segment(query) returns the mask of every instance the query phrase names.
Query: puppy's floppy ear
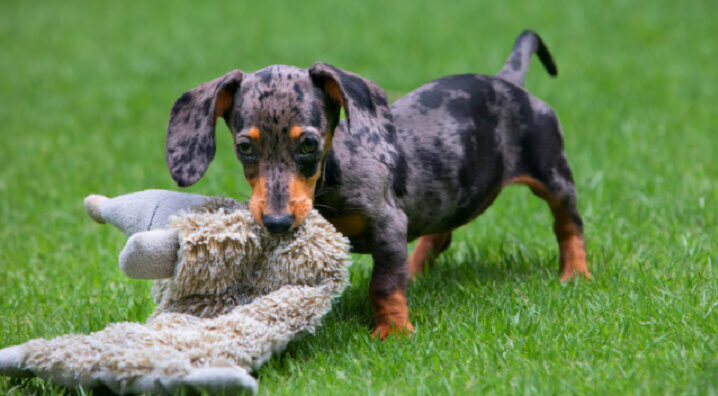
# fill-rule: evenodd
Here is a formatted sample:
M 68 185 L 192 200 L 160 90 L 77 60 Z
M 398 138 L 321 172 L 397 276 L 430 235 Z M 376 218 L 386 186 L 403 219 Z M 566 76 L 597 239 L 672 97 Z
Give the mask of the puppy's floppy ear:
M 311 66 L 308 70 L 315 85 L 324 92 L 325 96 L 338 107 L 340 105 L 344 107 L 346 114 L 349 133 L 357 140 L 359 144 L 367 148 L 377 159 L 391 168 L 395 167 L 398 157 L 396 145 L 396 134 L 391 111 L 388 105 L 385 92 L 372 81 L 364 78 L 353 73 L 341 70 L 325 63 L 318 62 Z
M 217 118 L 222 117 L 227 121 L 229 117 L 233 99 L 241 83 L 243 72 L 234 70 L 221 77 L 205 83 L 185 93 L 177 99 L 172 108 L 167 131 L 166 144 L 166 158 L 172 178 L 182 187 L 190 186 L 202 177 L 214 157 L 216 148 L 215 127 Z

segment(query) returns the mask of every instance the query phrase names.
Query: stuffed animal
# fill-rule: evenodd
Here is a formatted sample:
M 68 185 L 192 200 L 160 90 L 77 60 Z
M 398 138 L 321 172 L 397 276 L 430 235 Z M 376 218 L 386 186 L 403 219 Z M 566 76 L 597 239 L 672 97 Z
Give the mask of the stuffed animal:
M 38 376 L 64 386 L 106 387 L 117 393 L 135 393 L 172 394 L 178 390 L 237 393 L 256 393 L 257 381 L 249 373 L 302 334 L 313 333 L 331 307 L 331 301 L 348 285 L 348 241 L 314 210 L 294 232 L 274 236 L 255 223 L 246 204 L 229 199 L 158 190 L 148 190 L 111 199 L 94 194 L 85 200 L 86 210 L 95 221 L 112 223 L 126 233 L 129 239 L 120 256 L 120 268 L 131 278 L 156 279 L 152 293 L 158 306 L 146 323 L 116 323 L 90 335 L 67 335 L 50 340 L 38 339 L 0 350 L 0 374 L 18 377 Z

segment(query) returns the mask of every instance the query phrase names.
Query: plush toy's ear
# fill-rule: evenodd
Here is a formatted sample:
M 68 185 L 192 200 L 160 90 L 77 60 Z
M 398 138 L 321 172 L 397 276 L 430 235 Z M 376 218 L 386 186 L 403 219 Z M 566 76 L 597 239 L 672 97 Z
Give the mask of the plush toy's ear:
M 135 279 L 145 279 L 149 280 L 169 278 L 173 276 L 178 260 L 178 252 L 180 248 L 178 231 L 173 229 L 158 229 L 154 230 L 135 233 L 128 240 L 119 257 L 119 267 L 129 277 Z
M 391 168 L 395 166 L 398 159 L 398 154 L 396 146 L 396 134 L 391 111 L 388 105 L 385 92 L 374 82 L 350 72 L 344 71 L 322 62 L 313 64 L 308 70 L 315 85 L 322 90 L 330 102 L 334 102 L 338 111 L 340 105 L 344 107 L 347 117 L 348 131 L 361 145 L 365 147 L 379 160 Z
M 216 148 L 215 137 L 215 127 L 217 118 L 222 117 L 227 121 L 234 96 L 241 83 L 243 72 L 234 70 L 217 79 L 205 83 L 185 93 L 179 97 L 172 107 L 166 139 L 166 158 L 172 178 L 177 182 L 179 186 L 185 187 L 193 184 L 202 177 L 214 157 Z

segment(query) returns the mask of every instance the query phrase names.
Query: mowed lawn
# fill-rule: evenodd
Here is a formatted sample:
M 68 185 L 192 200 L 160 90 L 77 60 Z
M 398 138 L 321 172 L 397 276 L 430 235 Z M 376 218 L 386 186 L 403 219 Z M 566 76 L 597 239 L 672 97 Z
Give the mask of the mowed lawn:
M 84 212 L 81 199 L 91 193 L 114 195 L 150 188 L 176 189 L 164 162 L 164 137 L 170 106 L 182 92 L 235 68 L 252 71 L 277 62 L 305 67 L 321 60 L 374 79 L 394 99 L 425 82 L 452 73 L 494 73 L 500 69 L 519 31 L 530 27 L 541 34 L 558 63 L 559 77 L 552 80 L 535 60 L 526 83 L 529 90 L 552 105 L 561 118 L 585 223 L 589 264 L 596 280 L 563 284 L 558 281 L 557 251 L 548 208 L 523 187 L 509 187 L 482 217 L 455 232 L 453 245 L 426 277 L 411 284 L 408 295 L 416 335 L 380 343 L 369 336 L 373 321 L 367 293 L 371 263 L 369 256 L 354 256 L 351 287 L 339 298 L 317 334 L 295 342 L 259 370 L 260 394 L 420 394 L 718 394 L 718 209 L 718 7 L 716 1 L 612 0 L 601 2 L 360 1 L 199 2 L 195 1 L 45 2 L 5 0 L 0 8 L 0 348 L 40 337 L 99 330 L 112 321 L 144 321 L 153 308 L 149 282 L 127 279 L 116 264 L 126 238 L 114 227 L 95 225 Z M 250 193 L 224 125 L 218 128 L 218 156 L 203 179 L 187 191 L 244 198 Z M 39 380 L 1 380 L 0 394 L 90 394 L 81 390 L 67 390 Z

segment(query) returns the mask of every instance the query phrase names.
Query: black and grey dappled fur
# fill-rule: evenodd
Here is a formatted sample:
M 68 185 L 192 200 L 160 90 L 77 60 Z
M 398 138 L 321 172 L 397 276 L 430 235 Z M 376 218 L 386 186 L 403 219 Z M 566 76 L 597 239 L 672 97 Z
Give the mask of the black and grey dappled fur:
M 384 93 L 374 82 L 319 62 L 306 70 L 277 64 L 248 75 L 237 70 L 183 94 L 173 106 L 167 137 L 167 158 L 172 176 L 182 186 L 193 184 L 205 171 L 215 152 L 214 126 L 217 117 L 224 117 L 237 145 L 244 142 L 248 155 L 237 153 L 255 195 L 267 195 L 261 210 L 276 216 L 292 216 L 290 180 L 308 180 L 319 172 L 312 204 L 350 238 L 355 253 L 371 253 L 374 261 L 370 292 L 376 315 L 377 333 L 383 337 L 396 325 L 399 330 L 410 329 L 404 296 L 409 277 L 407 242 L 427 234 L 447 234 L 481 214 L 493 201 L 503 187 L 518 180 L 537 181 L 531 188 L 550 203 L 555 215 L 569 218 L 567 227 L 578 230 L 582 244 L 582 222 L 576 207 L 575 187 L 563 149 L 563 139 L 557 117 L 548 105 L 530 95 L 522 86 L 532 53 L 537 53 L 551 75 L 557 72 L 549 53 L 537 35 L 527 30 L 518 37 L 511 56 L 496 77 L 471 74 L 450 76 L 425 84 L 388 107 Z M 318 149 L 309 155 L 302 154 L 297 146 L 307 137 L 318 141 Z M 302 127 L 302 137 L 290 137 L 294 126 Z M 248 139 L 252 127 L 259 131 L 260 139 Z M 340 105 L 345 107 L 347 121 L 339 121 Z M 260 188 L 254 188 L 257 180 L 263 180 Z
M 323 137 L 328 133 L 333 133 L 339 118 L 339 103 L 324 94 L 319 84 L 328 79 L 336 80 L 342 88 L 345 98 L 348 127 L 353 139 L 372 152 L 372 157 L 389 165 L 397 158 L 394 127 L 384 92 L 372 82 L 349 72 L 345 72 L 323 63 L 317 63 L 307 70 L 285 65 L 274 65 L 250 74 L 235 70 L 185 93 L 173 105 L 167 132 L 166 153 L 171 175 L 180 186 L 188 186 L 200 179 L 213 159 L 215 151 L 215 125 L 217 117 L 223 117 L 230 130 L 235 136 L 255 125 L 271 137 L 261 141 L 262 146 L 257 151 L 268 157 L 266 162 L 273 162 L 283 155 L 287 158 L 290 150 L 287 137 L 289 128 L 293 125 L 306 126 L 314 129 Z M 294 161 L 284 157 L 283 165 L 287 166 Z M 227 102 L 223 108 L 217 107 L 220 100 Z
M 394 174 L 393 190 L 400 207 L 409 218 L 408 235 L 410 240 L 419 236 L 449 231 L 468 222 L 486 209 L 504 186 L 519 176 L 530 176 L 544 183 L 549 191 L 561 200 L 565 200 L 579 225 L 581 221 L 575 206 L 575 190 L 571 173 L 563 149 L 563 139 L 557 116 L 547 104 L 529 94 L 523 87 L 531 55 L 538 50 L 542 61 L 551 75 L 556 75 L 556 67 L 547 49 L 535 33 L 526 31 L 518 37 L 513 51 L 503 68 L 496 76 L 468 74 L 450 76 L 428 83 L 396 101 L 391 107 L 397 129 L 397 143 L 400 155 Z

